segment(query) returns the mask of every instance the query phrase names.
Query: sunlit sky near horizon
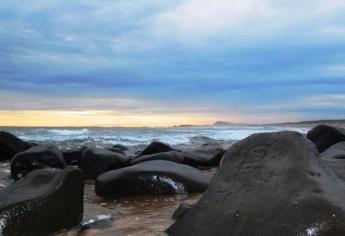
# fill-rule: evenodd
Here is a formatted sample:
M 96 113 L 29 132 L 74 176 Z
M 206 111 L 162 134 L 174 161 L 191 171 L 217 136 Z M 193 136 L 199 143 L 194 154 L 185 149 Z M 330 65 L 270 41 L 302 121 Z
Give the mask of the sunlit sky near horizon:
M 1 0 L 0 5 L 0 125 L 29 126 L 160 126 L 186 124 L 208 124 L 220 120 L 245 123 L 264 123 L 305 120 L 345 118 L 345 0 L 340 0 L 244 0 L 240 1 L 224 0 L 182 0 L 178 1 L 144 0 L 48 0 L 29 0 L 24 2 L 17 0 Z

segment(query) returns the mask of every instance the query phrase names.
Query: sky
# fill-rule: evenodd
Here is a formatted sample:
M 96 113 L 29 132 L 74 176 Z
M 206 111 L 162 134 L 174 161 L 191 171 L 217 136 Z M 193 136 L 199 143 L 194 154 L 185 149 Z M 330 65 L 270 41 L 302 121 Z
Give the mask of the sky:
M 24 2 L 20 0 L 1 0 L 0 5 L 0 126 L 165 126 L 185 124 L 209 124 L 219 120 L 246 123 L 264 123 L 308 120 L 345 118 L 345 0 L 339 0 L 188 0 L 116 0 L 29 0 Z

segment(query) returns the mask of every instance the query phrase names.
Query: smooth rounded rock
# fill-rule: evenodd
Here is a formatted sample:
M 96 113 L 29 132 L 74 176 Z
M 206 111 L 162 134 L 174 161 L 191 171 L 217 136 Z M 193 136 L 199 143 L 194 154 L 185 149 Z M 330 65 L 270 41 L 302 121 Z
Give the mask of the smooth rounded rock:
M 155 142 L 150 143 L 147 147 L 138 154 L 137 157 L 141 156 L 154 154 L 164 152 L 175 151 L 177 150 L 168 145 L 164 143 L 157 141 L 153 141 Z
M 94 147 L 87 147 L 84 152 L 79 164 L 79 168 L 83 171 L 84 177 L 86 179 L 95 179 L 101 174 L 108 171 L 128 166 L 129 162 L 128 158 L 121 154 L 115 153 L 105 149 Z
M 33 171 L 24 177 L 0 191 L 0 234 L 5 236 L 8 235 L 18 235 L 37 236 L 46 235 L 76 226 L 80 223 L 83 217 L 83 189 L 84 183 L 80 169 L 69 167 L 63 170 L 51 169 L 42 169 Z
M 331 146 L 337 143 L 345 141 L 345 129 L 326 125 L 319 125 L 311 129 L 307 134 L 307 138 L 311 140 L 317 147 L 320 153 L 321 153 Z
M 104 173 L 97 178 L 95 185 L 96 194 L 104 198 L 117 198 L 133 196 L 150 195 L 174 195 L 206 191 L 205 190 L 209 184 L 210 178 L 197 169 L 189 166 L 168 161 L 157 160 L 144 162 L 128 167 Z
M 206 167 L 214 167 L 218 166 L 225 152 L 223 148 L 220 144 L 219 144 L 215 142 L 211 143 L 207 143 L 199 147 L 192 150 L 189 150 L 183 151 L 183 154 L 185 159 L 184 163 L 192 166 L 199 167 L 197 166 Z
M 49 168 L 53 168 L 62 169 L 66 167 L 65 162 L 62 154 L 55 146 L 51 145 L 39 145 L 31 148 L 23 152 L 17 154 L 12 158 L 11 163 L 11 174 L 14 179 L 18 179 L 24 176 L 33 170 L 38 169 Z
M 74 149 L 66 150 L 62 152 L 64 160 L 65 160 L 66 165 L 79 165 L 81 159 L 86 148 L 87 147 L 82 147 L 84 148 Z
M 326 160 L 327 159 L 341 159 L 345 161 L 345 142 L 342 142 L 335 144 L 330 147 L 320 154 L 321 158 Z
M 28 143 L 18 138 L 10 133 L 4 131 L 0 131 L 0 161 L 2 161 L 11 160 L 13 156 L 20 152 L 24 151 L 31 147 L 32 146 Z
M 169 151 L 167 152 L 162 152 L 154 154 L 149 155 L 145 155 L 137 157 L 131 160 L 131 163 L 132 165 L 137 164 L 141 162 L 148 161 L 159 160 L 172 161 L 178 163 L 184 163 L 185 159 L 183 153 L 179 151 Z
M 258 235 L 345 235 L 345 182 L 335 174 L 329 166 L 322 161 L 314 145 L 301 134 L 296 132 L 278 132 L 270 133 L 255 134 L 233 145 L 226 153 L 223 158 L 218 171 L 212 180 L 209 186 L 197 204 L 166 230 L 169 235 L 177 235 L 204 236 L 215 235 L 219 236 Z

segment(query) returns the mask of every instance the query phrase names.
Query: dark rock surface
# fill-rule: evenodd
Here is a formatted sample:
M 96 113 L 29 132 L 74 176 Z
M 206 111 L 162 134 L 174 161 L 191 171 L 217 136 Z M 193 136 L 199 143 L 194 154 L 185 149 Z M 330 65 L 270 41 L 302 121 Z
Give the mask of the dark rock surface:
M 330 147 L 320 154 L 321 158 L 326 160 L 327 159 L 343 159 L 345 162 L 345 142 L 342 142 L 335 144 Z
M 186 164 L 197 167 L 198 166 L 214 167 L 219 165 L 221 158 L 223 157 L 224 151 L 221 145 L 215 142 L 211 143 L 207 143 L 199 147 L 192 150 L 188 150 L 183 152 L 183 154 L 185 158 L 185 164 Z
M 83 148 L 76 149 L 66 150 L 62 152 L 64 160 L 65 160 L 66 165 L 79 165 L 81 159 L 86 148 L 87 147 L 83 147 Z
M 172 161 L 177 163 L 181 163 L 193 166 L 194 167 L 213 167 L 218 166 L 221 159 L 224 153 L 222 146 L 216 143 L 208 143 L 201 146 L 191 150 L 177 151 L 170 151 L 157 153 L 148 155 L 144 155 L 136 157 L 131 160 L 131 164 L 135 164 L 146 161 L 157 160 L 161 160 Z
M 95 185 L 96 194 L 105 198 L 118 198 L 131 196 L 150 195 L 158 195 L 181 194 L 206 191 L 205 190 L 209 184 L 210 178 L 197 169 L 189 166 L 168 161 L 150 161 L 144 162 L 128 167 L 104 173 L 97 178 Z
M 50 168 L 56 168 L 61 169 L 65 168 L 65 162 L 62 154 L 55 146 L 51 145 L 38 145 L 17 154 L 12 158 L 11 163 L 11 174 L 14 179 L 18 179 L 27 174 L 33 170 L 37 169 L 41 169 L 49 167 Z
M 51 169 L 46 169 L 36 170 L 28 174 L 28 175 L 0 191 L 0 227 L 1 235 L 21 235 L 36 236 L 45 235 L 75 226 L 81 222 L 83 215 L 83 187 L 84 183 L 80 169 L 69 167 L 63 170 Z
M 179 219 L 185 215 L 194 205 L 192 205 L 187 203 L 183 203 L 179 205 L 179 206 L 173 214 L 172 218 L 176 220 Z
M 119 150 L 126 151 L 130 149 L 127 147 L 127 146 L 119 144 L 116 144 L 112 146 L 112 148 L 121 149 Z
M 307 134 L 307 138 L 311 140 L 317 147 L 320 153 L 324 151 L 331 146 L 339 142 L 344 142 L 345 140 L 345 129 L 326 125 L 319 125 L 310 130 Z
M 83 172 L 85 179 L 95 179 L 101 174 L 107 171 L 116 169 L 121 168 L 127 166 L 129 162 L 128 158 L 121 154 L 115 153 L 105 149 L 94 147 L 89 146 L 85 150 L 79 164 L 79 167 Z
M 122 149 L 115 147 L 111 147 L 106 149 L 112 152 L 120 154 L 124 156 L 126 156 L 126 154 Z
M 184 163 L 185 159 L 185 158 L 182 152 L 178 151 L 170 151 L 166 152 L 162 152 L 154 154 L 149 155 L 145 155 L 137 157 L 131 160 L 131 163 L 132 165 L 137 164 L 141 162 L 147 161 L 160 160 L 170 161 L 178 163 Z
M 155 142 L 150 143 L 147 147 L 138 154 L 137 157 L 141 156 L 154 154 L 163 152 L 174 151 L 175 149 L 168 145 L 164 143 L 157 141 L 153 141 Z
M 0 161 L 2 161 L 11 160 L 13 156 L 20 152 L 24 151 L 32 146 L 28 143 L 18 138 L 10 133 L 4 131 L 0 131 Z
M 169 235 L 195 235 L 199 236 L 214 235 L 220 236 L 231 235 L 345 235 L 345 182 L 325 163 L 321 159 L 314 145 L 301 134 L 294 132 L 279 132 L 271 133 L 255 134 L 233 145 L 225 154 L 219 169 L 206 191 L 196 205 L 181 218 L 166 230 Z

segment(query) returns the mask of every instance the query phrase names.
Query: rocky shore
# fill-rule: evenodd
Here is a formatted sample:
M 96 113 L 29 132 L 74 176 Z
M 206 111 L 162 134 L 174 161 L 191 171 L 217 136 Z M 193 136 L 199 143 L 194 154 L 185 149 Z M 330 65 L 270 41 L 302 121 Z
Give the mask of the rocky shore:
M 122 145 L 100 147 L 91 144 L 76 149 L 60 150 L 53 145 L 28 143 L 7 132 L 0 132 L 0 225 L 1 235 L 43 235 L 70 232 L 74 235 L 80 235 L 92 229 L 104 229 L 124 222 L 116 210 L 106 205 L 106 201 L 122 201 L 122 199 L 139 197 L 193 196 L 199 194 L 194 201 L 182 204 L 171 217 L 177 220 L 171 226 L 157 231 L 164 231 L 170 235 L 345 235 L 345 148 L 345 129 L 324 125 L 320 125 L 310 130 L 307 135 L 289 131 L 255 134 L 232 145 L 227 142 L 208 142 L 201 144 L 172 146 L 156 141 L 148 145 L 129 148 Z

